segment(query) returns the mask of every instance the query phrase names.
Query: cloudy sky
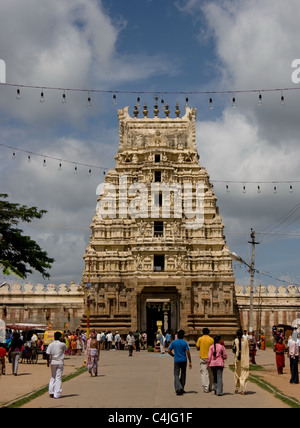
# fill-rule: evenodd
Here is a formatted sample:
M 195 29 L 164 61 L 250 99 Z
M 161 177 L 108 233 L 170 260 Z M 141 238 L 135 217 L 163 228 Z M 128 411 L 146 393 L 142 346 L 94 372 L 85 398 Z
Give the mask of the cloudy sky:
M 300 57 L 300 11 L 298 0 L 253 0 L 249 2 L 229 1 L 171 0 L 158 1 L 152 0 L 51 0 L 4 0 L 1 5 L 0 26 L 0 57 L 6 64 L 6 85 L 0 85 L 0 167 L 1 193 L 8 193 L 10 201 L 37 207 L 48 211 L 43 219 L 24 226 L 23 230 L 55 259 L 50 281 L 56 284 L 80 281 L 83 268 L 83 255 L 90 236 L 90 226 L 96 206 L 96 187 L 104 180 L 103 168 L 113 168 L 118 147 L 118 130 L 117 109 L 129 105 L 131 114 L 138 95 L 152 113 L 155 91 L 170 104 L 172 117 L 177 101 L 183 112 L 187 93 L 190 107 L 197 107 L 197 141 L 201 164 L 207 169 L 214 187 L 225 226 L 225 237 L 231 249 L 249 263 L 251 258 L 250 229 L 254 229 L 259 243 L 256 247 L 256 283 L 281 285 L 300 284 L 299 250 L 300 226 L 299 120 L 300 84 L 292 82 L 292 61 Z M 245 266 L 233 263 L 237 283 L 246 284 L 250 278 Z M 33 283 L 46 282 L 35 273 L 27 279 Z M 44 88 L 44 103 L 40 102 L 40 88 Z M 236 99 L 236 109 L 231 108 L 233 95 Z M 213 99 L 213 110 L 209 109 L 209 96 Z M 258 105 L 259 90 L 262 96 L 262 106 Z M 68 102 L 61 103 L 64 90 Z M 87 106 L 88 94 L 91 98 L 91 107 Z M 112 104 L 115 91 L 117 104 Z M 20 100 L 15 96 L 20 88 Z M 284 96 L 285 106 L 279 103 Z

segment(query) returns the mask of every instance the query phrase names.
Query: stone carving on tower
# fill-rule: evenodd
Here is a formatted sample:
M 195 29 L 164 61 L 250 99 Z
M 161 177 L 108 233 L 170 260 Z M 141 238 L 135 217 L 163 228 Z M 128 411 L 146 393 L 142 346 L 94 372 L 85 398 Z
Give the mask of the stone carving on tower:
M 163 321 L 163 329 L 174 332 L 183 327 L 188 338 L 195 339 L 206 326 L 216 333 L 232 337 L 238 325 L 235 313 L 234 282 L 230 252 L 223 233 L 224 225 L 216 204 L 217 200 L 206 169 L 199 164 L 195 129 L 196 109 L 185 106 L 185 114 L 181 117 L 177 105 L 174 118 L 169 117 L 170 112 L 167 104 L 164 112 L 165 118 L 158 117 L 158 108 L 156 103 L 153 117 L 149 119 L 147 105 L 142 112 L 143 117 L 138 117 L 139 111 L 136 106 L 131 117 L 127 107 L 118 111 L 119 125 L 119 149 L 115 157 L 116 167 L 108 172 L 99 195 L 97 209 L 91 225 L 91 237 L 84 256 L 85 266 L 81 283 L 90 293 L 90 327 L 99 330 L 117 330 L 124 334 L 131 330 L 148 331 L 149 341 L 156 330 L 157 321 Z

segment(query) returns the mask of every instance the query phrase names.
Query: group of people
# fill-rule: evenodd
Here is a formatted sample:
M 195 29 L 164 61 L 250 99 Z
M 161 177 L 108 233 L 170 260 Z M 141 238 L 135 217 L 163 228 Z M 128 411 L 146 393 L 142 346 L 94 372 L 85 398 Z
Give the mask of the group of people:
M 96 339 L 100 345 L 100 350 L 108 350 L 108 351 L 113 349 L 118 350 L 123 350 L 128 348 L 128 335 L 121 335 L 117 330 L 114 334 L 110 331 L 104 331 L 96 333 L 95 329 L 93 331 L 96 335 Z M 138 351 L 141 349 L 146 349 L 147 343 L 147 332 L 141 333 L 143 332 L 136 331 L 135 333 L 131 333 L 135 336 L 134 348 Z
M 18 373 L 18 369 L 20 360 L 23 359 L 26 354 L 28 347 L 32 349 L 38 349 L 38 345 L 39 341 L 37 334 L 33 333 L 29 341 L 26 333 L 18 331 L 14 331 L 10 329 L 7 329 L 4 343 L 0 343 L 0 360 L 1 372 L 0 374 L 5 375 L 6 373 L 6 357 L 12 365 L 12 374 L 17 377 Z
M 67 345 L 68 339 L 69 339 L 67 334 L 64 339 L 61 332 L 58 331 L 54 333 L 54 340 L 48 347 L 46 351 L 48 368 L 51 365 L 51 376 L 49 384 L 49 396 L 55 399 L 59 399 L 62 394 L 62 377 L 64 366 L 64 357 L 67 353 L 69 349 Z M 96 332 L 93 329 L 84 347 L 86 355 L 86 365 L 90 376 L 98 376 L 98 363 L 100 355 L 100 340 L 98 340 Z
M 273 351 L 274 350 L 276 357 L 276 361 L 277 371 L 279 375 L 283 374 L 283 369 L 285 366 L 285 354 L 287 353 L 288 358 L 290 363 L 290 375 L 291 373 L 290 382 L 292 384 L 298 384 L 299 382 L 298 366 L 299 360 L 299 356 L 300 340 L 298 332 L 296 327 L 293 332 L 290 336 L 286 342 L 283 332 L 278 332 L 277 336 L 275 333 L 274 338 L 275 343 Z
M 100 350 L 110 350 L 114 348 L 116 350 L 124 350 L 127 348 L 130 352 L 131 348 L 128 346 L 132 346 L 137 351 L 147 348 L 147 333 L 136 330 L 136 333 L 130 332 L 127 336 L 121 335 L 117 330 L 114 335 L 111 331 L 103 331 L 100 333 L 95 333 L 97 339 L 100 343 Z M 132 340 L 131 337 L 132 335 L 134 338 L 134 343 L 131 345 Z
M 136 351 L 140 351 L 142 349 L 146 349 L 147 345 L 147 332 L 142 333 L 137 330 L 135 333 L 129 333 L 129 335 L 120 335 L 118 331 L 114 333 L 109 330 L 107 331 L 97 332 L 93 329 L 92 333 L 95 335 L 95 340 L 99 341 L 99 350 L 105 350 L 109 351 L 113 349 L 118 350 L 130 349 L 129 344 L 130 340 L 128 336 L 132 334 L 134 337 L 134 341 L 133 346 Z M 64 338 L 67 348 L 66 355 L 81 355 L 86 353 L 87 343 L 86 332 L 77 330 L 74 332 L 69 332 L 65 333 Z
M 19 332 L 14 332 L 6 343 L 0 343 L 0 355 L 1 375 L 6 375 L 6 362 L 5 360 L 7 357 L 12 364 L 12 374 L 17 377 L 19 362 L 21 357 L 24 349 L 24 343 Z
M 66 355 L 76 355 L 80 356 L 81 354 L 85 352 L 86 346 L 86 335 L 84 331 L 81 331 L 77 330 L 73 332 L 67 331 L 64 336 L 64 340 L 67 347 Z
M 6 369 L 6 357 L 12 364 L 12 374 L 17 377 L 19 364 L 29 348 L 31 350 L 35 349 L 39 352 L 44 350 L 43 338 L 39 337 L 35 332 L 28 335 L 28 332 L 14 331 L 7 329 L 5 343 L 0 343 L 0 360 L 1 374 L 5 375 Z M 82 352 L 85 352 L 86 344 L 86 336 L 84 332 L 78 330 L 74 332 L 67 331 L 64 335 L 64 342 L 66 346 L 66 355 L 81 355 Z
M 126 342 L 131 357 L 134 349 L 138 352 L 147 341 L 147 336 L 138 331 L 129 333 L 124 340 L 117 331 L 114 336 L 109 332 L 96 333 L 94 329 L 87 341 L 85 333 L 81 332 L 76 334 L 68 332 L 64 338 L 61 332 L 55 332 L 53 341 L 48 347 L 46 353 L 48 366 L 51 366 L 51 378 L 49 384 L 49 393 L 52 398 L 61 398 L 61 388 L 64 360 L 65 354 L 80 355 L 83 350 L 86 355 L 86 366 L 90 376 L 97 376 L 101 345 L 105 343 L 104 349 L 111 349 L 113 341 L 116 349 L 121 349 L 122 339 Z M 200 373 L 203 392 L 207 393 L 213 391 L 218 396 L 223 396 L 223 373 L 225 362 L 228 357 L 224 342 L 219 334 L 212 338 L 208 328 L 204 328 L 202 336 L 198 338 L 196 345 L 200 359 Z M 176 395 L 183 395 L 186 381 L 187 362 L 192 369 L 192 363 L 190 349 L 188 343 L 184 338 L 185 332 L 179 329 L 174 339 L 168 331 L 165 336 L 161 331 L 157 333 L 157 339 L 161 346 L 161 353 L 168 352 L 174 359 L 174 384 Z M 232 350 L 234 354 L 234 373 L 235 393 L 244 395 L 249 377 L 249 366 L 252 361 L 253 345 L 256 341 L 253 334 L 248 335 L 245 331 L 238 330 L 232 345 Z M 282 374 L 285 366 L 285 352 L 288 352 L 291 375 L 290 383 L 299 383 L 298 370 L 300 339 L 295 328 L 286 344 L 281 334 L 275 337 L 274 351 L 276 355 L 276 362 L 278 374 Z M 7 350 L 6 344 L 0 345 L 0 363 L 1 373 L 5 375 L 5 358 L 9 353 L 12 363 L 12 373 L 17 376 L 18 364 L 24 347 L 24 343 L 19 333 L 15 332 Z M 79 340 L 83 341 L 76 350 L 72 346 L 73 341 L 77 344 Z
M 217 396 L 223 396 L 223 371 L 226 359 L 228 357 L 225 345 L 220 335 L 211 338 L 209 328 L 204 328 L 202 336 L 197 340 L 196 347 L 200 354 L 200 373 L 203 392 L 208 393 L 213 390 Z M 180 395 L 184 394 L 184 390 L 186 379 L 187 360 L 189 363 L 189 367 L 192 368 L 192 364 L 190 351 L 188 343 L 184 339 L 184 331 L 180 330 L 177 335 L 179 339 L 172 341 L 168 349 L 168 353 L 174 358 L 174 383 L 176 394 Z M 240 391 L 244 396 L 249 375 L 249 340 L 244 335 L 242 331 L 238 329 L 233 345 L 233 351 L 235 355 L 235 368 L 234 372 L 235 390 L 236 395 Z
M 85 353 L 86 357 L 86 367 L 91 377 L 98 377 L 98 366 L 100 355 L 100 350 L 108 350 L 112 349 L 113 343 L 116 350 L 122 349 L 123 339 L 117 331 L 113 337 L 111 331 L 97 333 L 93 329 L 87 341 L 85 333 L 79 333 L 73 334 L 69 332 L 63 337 L 61 332 L 55 332 L 54 336 L 54 340 L 48 347 L 46 352 L 47 358 L 47 365 L 51 367 L 51 378 L 49 384 L 49 393 L 50 397 L 57 399 L 61 397 L 62 389 L 62 378 L 64 363 L 64 355 L 71 352 L 71 355 L 81 355 L 82 349 Z M 132 355 L 134 347 L 139 351 L 141 342 L 144 346 L 147 341 L 147 335 L 142 335 L 137 331 L 134 335 L 131 331 L 127 336 L 126 341 L 129 351 L 129 355 Z M 80 346 L 76 348 L 77 352 L 75 352 L 75 344 L 72 348 L 72 343 L 77 342 L 81 340 Z M 80 350 L 80 354 L 78 354 L 78 349 Z

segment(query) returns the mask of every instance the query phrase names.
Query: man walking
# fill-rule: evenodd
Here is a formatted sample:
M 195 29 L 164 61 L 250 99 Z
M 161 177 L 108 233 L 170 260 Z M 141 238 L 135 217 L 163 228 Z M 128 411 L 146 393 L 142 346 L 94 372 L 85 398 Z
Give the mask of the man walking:
M 183 330 L 179 330 L 177 334 L 178 335 L 178 339 L 172 342 L 168 348 L 168 352 L 174 359 L 174 380 L 175 390 L 177 395 L 182 395 L 184 392 L 184 387 L 186 382 L 186 378 L 187 358 L 189 361 L 189 368 L 192 369 L 192 364 L 190 352 L 188 343 L 184 340 L 183 340 L 185 333 Z M 171 351 L 174 350 L 174 353 Z
M 161 354 L 164 354 L 165 353 L 165 349 L 164 345 L 165 341 L 165 337 L 163 335 L 161 331 L 159 331 L 158 339 L 160 344 L 160 350 Z
M 115 348 L 116 350 L 120 350 L 120 339 L 121 339 L 119 334 L 117 330 L 116 333 L 114 337 L 115 344 Z
M 51 398 L 57 399 L 61 397 L 62 391 L 62 376 L 64 365 L 64 355 L 67 350 L 67 346 L 62 340 L 62 333 L 58 331 L 54 333 L 54 340 L 48 347 L 46 351 L 47 361 L 47 366 L 51 365 L 51 378 L 49 384 L 49 394 Z
M 140 334 L 138 330 L 137 329 L 134 335 L 135 343 L 136 352 L 140 352 Z
M 129 352 L 129 356 L 133 356 L 133 352 L 135 341 L 135 339 L 133 333 L 132 334 L 131 330 L 127 336 L 126 340 L 128 347 Z
M 107 349 L 109 352 L 112 348 L 113 336 L 111 332 L 112 331 L 108 331 L 107 336 L 106 334 L 107 345 Z
M 210 346 L 214 344 L 214 339 L 209 336 L 210 330 L 207 328 L 203 328 L 203 336 L 199 337 L 197 342 L 196 347 L 200 352 L 200 372 L 203 392 L 207 393 L 212 390 L 213 381 L 213 377 L 211 368 L 207 364 L 207 360 Z
M 298 384 L 299 382 L 298 368 L 299 354 L 299 347 L 297 343 L 297 333 L 294 337 L 294 332 L 292 336 L 288 343 L 289 350 L 290 366 L 290 370 L 291 374 L 290 383 L 294 384 Z

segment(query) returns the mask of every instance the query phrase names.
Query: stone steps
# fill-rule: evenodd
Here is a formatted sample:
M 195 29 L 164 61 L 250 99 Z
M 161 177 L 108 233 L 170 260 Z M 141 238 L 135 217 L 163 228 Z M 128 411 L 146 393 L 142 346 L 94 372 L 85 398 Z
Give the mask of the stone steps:
M 188 317 L 188 329 L 187 334 L 190 340 L 194 340 L 196 341 L 198 337 L 202 335 L 203 328 L 208 328 L 212 337 L 216 335 L 221 335 L 223 340 L 230 341 L 234 339 L 236 331 L 240 328 L 237 318 L 233 315 L 229 314 L 230 315 L 207 315 L 189 314 Z
M 131 315 L 124 315 L 116 314 L 112 316 L 107 314 L 102 315 L 90 315 L 90 330 L 94 329 L 98 332 L 103 331 L 119 331 L 120 334 L 126 334 L 130 331 L 131 325 Z M 87 327 L 87 317 L 88 316 L 84 315 L 81 321 L 81 328 L 86 329 Z

